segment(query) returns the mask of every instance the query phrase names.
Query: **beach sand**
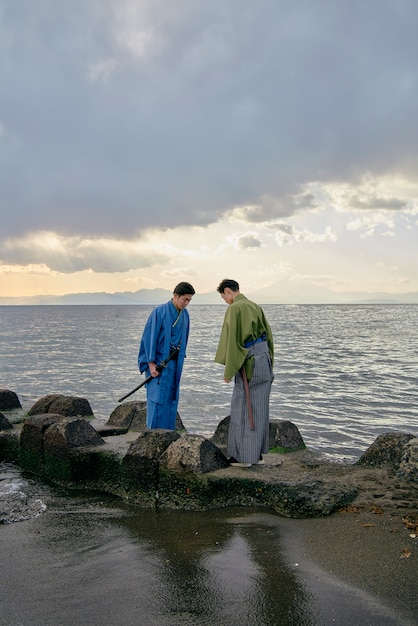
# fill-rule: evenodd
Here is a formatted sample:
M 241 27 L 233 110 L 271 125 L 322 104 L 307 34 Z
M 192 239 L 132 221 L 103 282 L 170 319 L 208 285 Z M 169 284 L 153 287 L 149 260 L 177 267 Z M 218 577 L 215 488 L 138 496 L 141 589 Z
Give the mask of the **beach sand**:
M 328 620 L 323 623 L 381 624 L 387 623 L 418 624 L 418 532 L 413 523 L 408 529 L 407 518 L 418 521 L 418 515 L 398 512 L 385 513 L 379 507 L 358 507 L 354 506 L 325 518 L 300 520 L 281 520 L 281 526 L 284 532 L 283 543 L 289 562 L 306 573 L 309 587 L 321 605 L 321 612 Z M 372 607 L 376 601 L 377 621 L 364 621 L 364 607 Z M 336 596 L 321 597 L 321 588 L 326 588 L 332 581 L 336 585 Z M 341 621 L 341 602 L 345 602 L 347 621 Z M 383 621 L 385 614 L 388 621 Z
M 322 600 L 321 610 L 328 606 L 324 623 L 341 623 L 376 624 L 393 623 L 418 625 L 418 486 L 416 482 L 398 479 L 390 467 L 367 467 L 359 465 L 341 465 L 337 463 L 319 463 L 307 469 L 304 463 L 305 459 L 316 459 L 314 454 L 302 452 L 282 456 L 280 474 L 285 480 L 308 473 L 317 479 L 354 486 L 358 489 L 358 495 L 350 505 L 326 517 L 310 519 L 281 519 L 280 524 L 284 534 L 283 545 L 289 563 L 298 563 L 297 568 L 307 574 L 308 585 L 313 585 L 313 595 L 321 598 L 321 587 L 326 588 L 328 583 L 334 581 L 337 592 L 333 600 L 330 595 Z M 374 621 L 359 614 L 356 622 L 355 613 L 367 605 L 373 606 L 374 599 L 382 615 Z M 345 602 L 347 622 L 341 621 L 341 606 Z M 387 621 L 383 621 L 387 609 Z M 266 455 L 267 463 L 271 455 Z

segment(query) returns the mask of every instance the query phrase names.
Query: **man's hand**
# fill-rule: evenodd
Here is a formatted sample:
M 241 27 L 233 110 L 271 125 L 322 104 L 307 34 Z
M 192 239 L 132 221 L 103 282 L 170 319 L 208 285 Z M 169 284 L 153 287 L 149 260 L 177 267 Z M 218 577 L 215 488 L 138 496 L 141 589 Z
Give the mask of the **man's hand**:
M 150 373 L 152 377 L 156 377 L 158 376 L 160 372 L 158 370 L 155 363 L 153 362 L 148 363 L 149 367 Z
M 230 383 L 232 379 L 228 379 L 224 378 L 224 382 L 226 383 Z

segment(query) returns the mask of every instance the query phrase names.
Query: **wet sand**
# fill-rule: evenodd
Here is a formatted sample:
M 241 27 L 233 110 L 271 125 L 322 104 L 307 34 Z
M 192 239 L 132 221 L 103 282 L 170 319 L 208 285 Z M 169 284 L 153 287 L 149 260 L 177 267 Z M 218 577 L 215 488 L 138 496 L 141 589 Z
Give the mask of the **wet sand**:
M 169 626 L 192 625 L 241 626 L 357 624 L 411 626 L 418 623 L 418 540 L 410 537 L 401 515 L 352 509 L 325 518 L 304 520 L 284 519 L 266 512 L 238 509 L 204 513 L 172 512 L 139 512 L 102 501 L 63 499 L 49 503 L 47 511 L 36 519 L 0 526 L 0 624 L 10 626 L 122 625 Z
M 408 528 L 403 513 L 385 513 L 379 509 L 350 507 L 346 510 L 326 518 L 303 520 L 280 520 L 284 531 L 283 544 L 287 559 L 307 575 L 307 583 L 315 596 L 327 618 L 326 623 L 383 624 L 387 623 L 418 624 L 418 538 L 409 536 L 417 534 L 413 528 Z M 339 598 L 324 597 L 321 591 L 332 580 L 339 592 Z M 362 612 L 367 605 L 373 612 L 373 605 L 381 617 L 369 622 Z M 341 614 L 341 602 L 345 603 L 346 621 Z M 416 514 L 409 517 L 418 521 Z

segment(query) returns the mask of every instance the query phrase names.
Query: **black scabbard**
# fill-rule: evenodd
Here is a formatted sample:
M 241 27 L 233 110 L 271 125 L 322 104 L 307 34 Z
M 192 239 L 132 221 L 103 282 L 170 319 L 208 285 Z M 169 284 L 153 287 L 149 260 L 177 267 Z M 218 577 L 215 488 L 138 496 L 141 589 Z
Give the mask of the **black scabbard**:
M 175 347 L 171 352 L 168 357 L 159 364 L 156 368 L 159 372 L 164 368 L 169 361 L 176 357 L 179 353 L 180 347 Z M 134 393 L 149 382 L 152 378 L 154 377 L 150 375 L 136 387 L 132 390 L 120 398 L 117 402 L 121 402 Z

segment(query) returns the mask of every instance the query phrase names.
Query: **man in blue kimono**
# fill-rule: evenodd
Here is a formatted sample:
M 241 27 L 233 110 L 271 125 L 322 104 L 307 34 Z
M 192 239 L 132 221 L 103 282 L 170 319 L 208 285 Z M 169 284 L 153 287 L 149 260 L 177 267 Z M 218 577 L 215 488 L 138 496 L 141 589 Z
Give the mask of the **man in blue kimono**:
M 175 287 L 172 300 L 154 308 L 147 321 L 142 336 L 138 358 L 138 364 L 140 372 L 153 377 L 146 385 L 147 395 L 147 418 L 146 422 L 149 429 L 168 429 L 175 430 L 179 392 L 180 381 L 186 350 L 190 325 L 188 312 L 186 308 L 195 292 L 191 284 L 186 282 L 181 282 Z M 179 352 L 159 371 L 158 366 L 167 359 L 176 347 Z

